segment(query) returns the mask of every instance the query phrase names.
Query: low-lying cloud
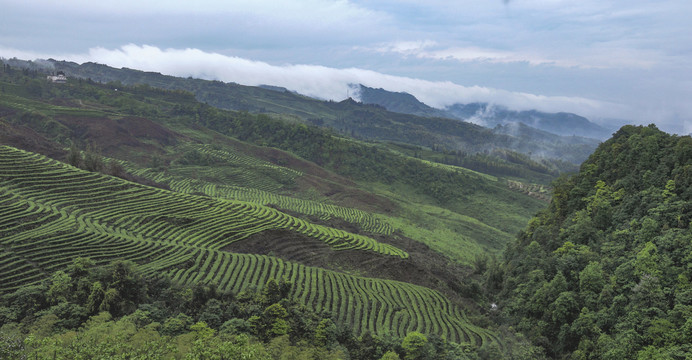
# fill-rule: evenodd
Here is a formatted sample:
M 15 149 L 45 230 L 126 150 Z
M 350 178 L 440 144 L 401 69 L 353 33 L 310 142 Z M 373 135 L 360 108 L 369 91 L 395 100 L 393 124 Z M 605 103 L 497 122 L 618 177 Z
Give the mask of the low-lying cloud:
M 636 115 L 638 110 L 630 106 L 580 97 L 566 96 L 550 96 L 478 86 L 464 86 L 448 81 L 431 81 L 399 76 L 394 76 L 359 68 L 334 68 L 316 65 L 285 64 L 280 65 L 208 52 L 193 48 L 181 49 L 163 49 L 153 46 L 129 44 L 116 49 L 92 48 L 85 54 L 60 55 L 56 58 L 79 62 L 96 62 L 111 66 L 158 72 L 168 75 L 224 81 L 254 86 L 262 84 L 280 86 L 305 95 L 322 99 L 340 101 L 350 96 L 357 99 L 358 93 L 352 90 L 353 83 L 398 92 L 408 92 L 431 107 L 442 108 L 458 103 L 486 102 L 507 107 L 514 110 L 527 110 L 534 109 L 547 112 L 571 112 L 593 119 L 626 118 L 648 122 L 663 118 L 658 116 L 640 119 Z M 30 59 L 55 57 L 0 48 L 0 56 Z M 685 122 L 677 125 L 679 131 L 686 131 L 690 126 Z
M 72 61 L 83 62 L 92 61 L 112 66 L 159 72 L 169 75 L 216 80 L 254 86 L 264 84 L 280 86 L 308 96 L 338 101 L 354 95 L 349 89 L 349 85 L 357 84 L 399 92 L 406 92 L 415 96 L 421 101 L 433 107 L 442 108 L 458 103 L 487 102 L 506 106 L 518 110 L 534 109 L 552 112 L 564 111 L 573 112 L 587 116 L 615 116 L 622 106 L 579 97 L 547 96 L 476 86 L 464 86 L 447 81 L 438 82 L 384 74 L 374 71 L 356 68 L 345 68 L 339 69 L 316 65 L 297 65 L 291 64 L 277 65 L 193 49 L 162 49 L 151 46 L 126 45 L 118 49 L 92 48 L 87 55 L 72 56 Z

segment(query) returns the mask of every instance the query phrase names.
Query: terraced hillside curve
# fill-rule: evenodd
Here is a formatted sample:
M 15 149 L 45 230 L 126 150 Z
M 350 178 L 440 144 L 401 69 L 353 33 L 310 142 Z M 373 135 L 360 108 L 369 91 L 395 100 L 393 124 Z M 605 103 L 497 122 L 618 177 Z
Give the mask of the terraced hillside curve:
M 50 208 L 64 216 L 66 220 L 72 219 L 78 222 L 80 228 L 99 227 L 122 236 L 174 244 L 220 249 L 235 241 L 242 240 L 253 234 L 270 229 L 288 229 L 323 241 L 336 249 L 360 249 L 406 258 L 407 253 L 390 245 L 380 243 L 371 238 L 320 225 L 316 225 L 268 207 L 247 202 L 216 199 L 176 193 L 128 182 L 94 173 L 83 171 L 44 157 L 8 147 L 2 147 L 0 162 L 3 190 L 38 204 L 38 209 Z M 90 226 L 85 223 L 95 223 Z
M 119 162 L 132 174 L 161 183 L 168 185 L 174 191 L 187 194 L 202 193 L 211 197 L 251 202 L 266 206 L 275 206 L 282 209 L 310 216 L 317 216 L 320 220 L 327 221 L 333 218 L 338 218 L 355 225 L 368 232 L 377 234 L 388 235 L 393 234 L 393 228 L 390 224 L 367 212 L 358 209 L 345 207 L 311 200 L 302 199 L 281 195 L 255 188 L 222 184 L 181 176 L 177 176 L 147 168 L 139 168 L 131 163 L 124 161 Z
M 222 200 L 171 192 L 81 170 L 43 156 L 0 145 L 0 288 L 0 294 L 43 280 L 51 272 L 65 268 L 77 257 L 89 257 L 97 263 L 106 263 L 115 259 L 133 260 L 148 274 L 165 274 L 181 284 L 214 283 L 224 290 L 241 291 L 249 287 L 261 288 L 269 278 L 288 278 L 294 283 L 291 296 L 309 308 L 332 312 L 339 321 L 350 326 L 358 333 L 368 330 L 377 334 L 391 333 L 402 336 L 413 330 L 440 335 L 452 341 L 477 344 L 498 339 L 493 334 L 470 324 L 460 310 L 436 291 L 403 282 L 359 277 L 285 261 L 275 257 L 251 254 L 235 254 L 219 250 L 230 243 L 268 229 L 286 229 L 321 240 L 336 249 L 347 248 L 376 252 L 386 256 L 407 257 L 404 251 L 369 238 L 314 224 L 284 214 L 274 209 L 245 202 Z

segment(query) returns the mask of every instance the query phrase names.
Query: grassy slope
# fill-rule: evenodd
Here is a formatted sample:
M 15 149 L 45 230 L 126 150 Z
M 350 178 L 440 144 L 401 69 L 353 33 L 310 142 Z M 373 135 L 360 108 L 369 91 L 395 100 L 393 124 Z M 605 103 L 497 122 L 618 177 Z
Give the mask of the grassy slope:
M 386 147 L 377 153 L 383 159 L 417 163 L 431 173 L 452 178 L 461 172 L 470 187 L 452 190 L 460 195 L 453 201 L 444 203 L 420 191 L 426 184 L 342 176 L 338 167 L 323 167 L 279 149 L 260 145 L 262 141 L 242 142 L 206 127 L 199 121 L 214 111 L 196 102 L 190 94 L 158 90 L 146 87 L 120 88 L 117 92 L 107 86 L 72 80 L 66 85 L 47 84 L 25 76 L 24 85 L 18 85 L 17 74 L 6 74 L 1 84 L 4 92 L 0 98 L 0 137 L 2 141 L 62 158 L 70 139 L 83 148 L 90 143 L 97 145 L 105 156 L 128 161 L 128 168 L 141 170 L 144 177 L 166 183 L 179 192 L 228 199 L 238 199 L 275 207 L 314 223 L 329 224 L 407 251 L 414 257 L 386 267 L 394 269 L 389 272 L 379 268 L 361 265 L 363 258 L 358 254 L 345 263 L 318 265 L 350 272 L 416 282 L 421 285 L 432 286 L 453 298 L 457 296 L 454 283 L 463 279 L 464 271 L 449 272 L 440 286 L 434 266 L 444 266 L 446 256 L 454 262 L 469 263 L 479 254 L 499 250 L 544 203 L 509 189 L 505 180 L 459 168 L 417 160 L 404 153 L 392 151 Z M 213 249 L 194 253 L 179 250 L 187 255 L 186 267 L 168 268 L 168 273 L 185 281 L 207 281 L 215 277 L 200 270 L 216 257 L 236 258 Z M 406 242 L 412 240 L 424 243 L 445 256 L 430 255 Z M 372 146 L 358 141 L 335 138 L 360 151 Z M 407 265 L 426 273 L 418 279 L 405 277 Z M 28 267 L 40 270 L 29 281 L 39 280 L 43 270 L 29 262 Z M 40 86 L 39 93 L 31 90 L 30 82 Z M 234 196 L 226 191 L 230 186 L 239 191 Z M 426 259 L 427 264 L 416 263 L 416 259 Z M 239 115 L 223 113 L 231 118 Z M 372 223 L 384 224 L 380 229 Z M 20 274 L 15 280 L 22 282 Z

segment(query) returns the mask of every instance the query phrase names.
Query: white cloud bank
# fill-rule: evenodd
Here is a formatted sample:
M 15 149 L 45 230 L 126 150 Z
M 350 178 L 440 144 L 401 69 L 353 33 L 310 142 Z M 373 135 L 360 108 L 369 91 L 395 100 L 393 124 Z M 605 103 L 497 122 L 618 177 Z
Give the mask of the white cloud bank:
M 341 100 L 347 97 L 349 84 L 362 84 L 369 87 L 382 88 L 391 91 L 410 93 L 423 102 L 433 107 L 442 108 L 456 103 L 487 102 L 506 106 L 518 110 L 535 109 L 551 112 L 565 111 L 593 117 L 613 117 L 622 114 L 624 106 L 578 97 L 547 96 L 476 86 L 464 86 L 448 82 L 437 82 L 383 74 L 378 72 L 356 68 L 339 69 L 315 65 L 272 65 L 267 63 L 202 51 L 197 49 L 162 49 L 151 46 L 140 46 L 130 44 L 117 49 L 94 48 L 89 50 L 88 54 L 67 56 L 70 60 L 80 62 L 92 61 L 116 67 L 125 67 L 183 77 L 191 76 L 198 78 L 233 82 L 246 85 L 256 85 L 265 84 L 281 86 L 305 95 L 324 99 Z
M 390 75 L 358 68 L 333 68 L 315 65 L 277 65 L 193 49 L 164 49 L 146 45 L 142 46 L 130 44 L 117 49 L 93 48 L 85 54 L 74 54 L 48 55 L 0 48 L 0 56 L 33 59 L 50 57 L 78 62 L 96 62 L 112 66 L 159 72 L 168 75 L 216 80 L 254 86 L 263 84 L 281 86 L 308 96 L 339 101 L 355 93 L 348 87 L 353 84 L 362 84 L 369 87 L 386 89 L 390 91 L 410 93 L 426 104 L 438 108 L 442 108 L 458 103 L 486 102 L 518 110 L 534 109 L 547 112 L 572 112 L 594 120 L 612 118 L 629 119 L 642 123 L 658 122 L 672 115 L 678 115 L 674 131 L 691 131 L 690 123 L 679 121 L 680 112 L 673 114 L 662 114 L 659 110 L 641 109 L 631 105 L 611 103 L 581 97 L 553 96 L 509 91 L 495 88 L 476 86 L 464 86 L 448 81 L 433 81 Z M 651 116 L 655 111 L 658 116 Z

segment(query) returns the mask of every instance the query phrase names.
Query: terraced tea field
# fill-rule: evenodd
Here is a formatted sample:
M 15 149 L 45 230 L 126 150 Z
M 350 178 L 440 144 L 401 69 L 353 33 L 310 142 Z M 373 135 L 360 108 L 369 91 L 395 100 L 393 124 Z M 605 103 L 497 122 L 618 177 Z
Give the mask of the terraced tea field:
M 302 176 L 302 172 L 255 158 L 241 153 L 222 150 L 210 145 L 186 143 L 176 148 L 177 152 L 194 157 L 192 164 L 204 163 L 210 166 L 177 166 L 175 174 L 186 178 L 203 179 L 213 179 L 225 184 L 233 184 L 265 191 L 277 191 L 289 184 L 293 184 L 296 178 Z M 184 155 L 182 161 L 186 160 Z
M 333 312 L 339 321 L 352 326 L 357 333 L 368 330 L 380 334 L 388 332 L 401 336 L 412 330 L 438 334 L 452 341 L 480 344 L 486 341 L 497 341 L 493 334 L 469 324 L 461 311 L 436 291 L 402 282 L 359 277 L 285 261 L 275 257 L 249 254 L 234 254 L 220 250 L 232 242 L 249 241 L 250 236 L 266 230 L 289 230 L 313 241 L 320 240 L 334 249 L 353 249 L 406 259 L 409 255 L 403 250 L 368 237 L 314 224 L 268 207 L 248 202 L 205 197 L 167 191 L 81 170 L 36 154 L 0 145 L 0 292 L 8 292 L 27 284 L 36 283 L 55 270 L 63 269 L 77 257 L 89 257 L 97 263 L 106 263 L 115 259 L 133 260 L 148 274 L 168 274 L 174 281 L 185 284 L 214 283 L 224 290 L 240 291 L 249 287 L 261 287 L 270 278 L 288 278 L 294 283 L 291 296 L 309 308 Z
M 165 273 L 175 280 L 182 283 L 210 282 L 218 284 L 221 289 L 238 292 L 250 287 L 261 287 L 269 278 L 286 278 L 294 284 L 291 295 L 301 303 L 316 311 L 327 311 L 336 315 L 337 320 L 352 327 L 357 334 L 366 331 L 378 334 L 391 333 L 401 337 L 412 331 L 437 334 L 451 341 L 480 345 L 485 341 L 498 341 L 492 333 L 469 324 L 463 313 L 436 291 L 403 282 L 359 277 L 285 261 L 265 255 L 235 254 L 225 252 L 201 250 L 193 255 L 195 266 L 190 268 L 172 268 Z
M 148 168 L 138 168 L 127 162 L 121 161 L 124 167 L 131 173 L 144 178 L 168 185 L 174 191 L 186 194 L 200 193 L 217 198 L 245 201 L 267 206 L 272 206 L 309 216 L 313 216 L 325 221 L 335 217 L 355 225 L 367 232 L 386 235 L 392 235 L 393 229 L 391 225 L 364 211 L 321 202 L 280 195 L 267 191 L 261 190 L 261 186 L 257 188 L 256 181 L 246 182 L 253 187 L 246 187 L 230 185 L 226 185 L 188 177 L 173 175 Z M 209 170 L 208 166 L 205 170 Z

